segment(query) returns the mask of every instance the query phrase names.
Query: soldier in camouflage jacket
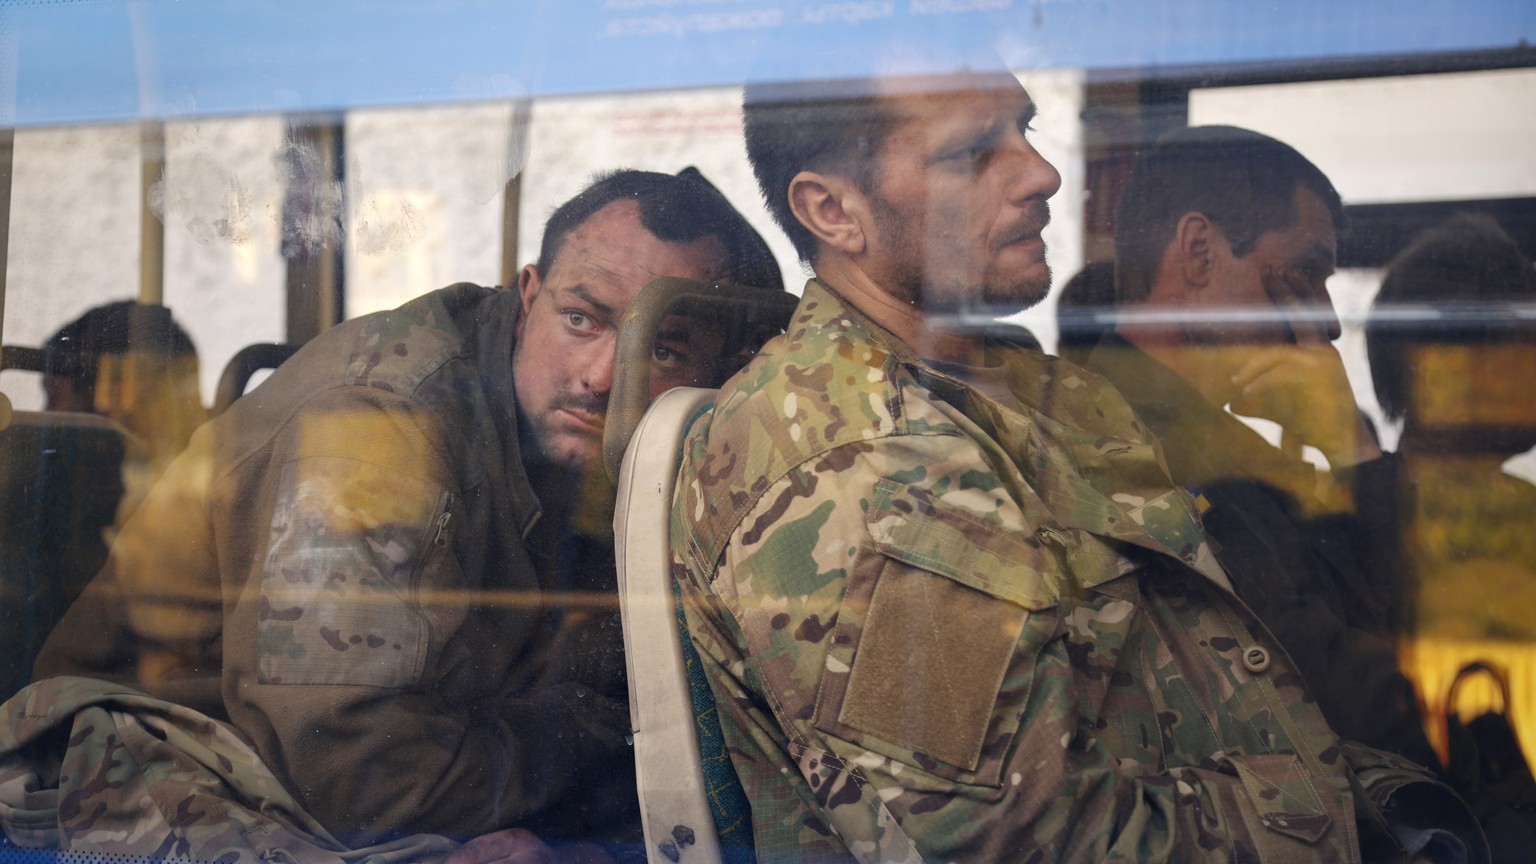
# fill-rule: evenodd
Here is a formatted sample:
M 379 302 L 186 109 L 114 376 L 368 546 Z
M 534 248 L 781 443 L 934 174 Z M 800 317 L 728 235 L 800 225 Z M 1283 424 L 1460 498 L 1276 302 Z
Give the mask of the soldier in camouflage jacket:
M 7 703 L 3 719 L 15 732 L 0 749 L 0 787 L 25 785 L 40 756 L 38 717 L 49 717 L 81 742 L 100 732 L 102 689 L 70 684 L 81 676 L 115 681 L 169 704 L 152 710 L 181 718 L 191 708 L 250 747 L 299 808 L 345 850 L 420 832 L 461 838 L 521 825 L 544 837 L 602 839 L 633 827 L 634 789 L 611 543 L 580 528 L 573 486 L 598 452 L 619 316 L 640 287 L 658 274 L 775 286 L 781 281 L 764 244 L 716 190 L 686 177 L 622 171 L 600 180 L 551 216 L 539 264 L 524 269 L 518 291 L 459 284 L 329 329 L 198 434 L 123 531 L 106 566 L 49 639 L 35 672 L 39 681 Z M 160 789 L 171 805 L 194 809 L 172 821 L 130 818 L 145 798 L 113 792 L 139 786 L 95 781 L 126 769 L 110 740 L 64 754 L 65 775 L 44 765 L 35 774 L 58 800 L 53 837 L 67 847 L 137 855 L 173 851 L 193 858 L 248 857 L 250 843 L 224 847 L 226 807 L 198 807 Z M 708 382 L 714 359 L 699 333 L 659 338 L 652 387 Z M 211 739 L 201 742 L 209 765 L 249 764 Z M 290 802 L 257 797 L 242 804 L 281 813 Z M 57 708 L 62 699 L 90 711 L 77 717 Z M 146 765 L 145 776 L 181 775 Z M 229 789 L 260 788 L 260 777 Z
M 622 719 L 611 668 L 541 682 L 546 646 L 560 631 L 561 615 L 537 602 L 540 590 L 556 587 L 554 567 L 536 565 L 529 538 L 541 504 L 521 465 L 515 410 L 510 394 L 511 365 L 480 362 L 508 351 L 517 314 L 516 293 L 463 284 L 426 295 L 393 311 L 342 324 L 313 341 L 258 389 L 202 430 L 128 523 L 106 567 L 49 638 L 35 674 L 107 677 L 234 725 L 314 816 L 350 842 L 364 843 L 405 830 L 473 835 L 552 806 L 584 774 L 623 761 Z M 489 602 L 498 594 L 533 602 Z M 591 709 L 578 713 L 578 693 Z
M 762 860 L 957 861 L 1353 861 L 1401 858 L 1397 836 L 1427 860 L 1473 860 L 1455 831 L 1416 829 L 1439 818 L 1476 843 L 1476 827 L 1455 821 L 1456 798 L 1409 761 L 1340 741 L 1328 727 L 1289 659 L 1236 597 L 1205 541 L 1191 497 L 1169 481 L 1158 444 L 1110 385 L 1065 362 L 931 327 L 932 312 L 972 292 L 1029 303 L 1048 285 L 1039 234 L 1059 179 L 1024 137 L 1034 108 L 1012 78 L 964 77 L 943 83 L 943 93 L 894 95 L 878 81 L 871 96 L 822 107 L 794 104 L 793 88 L 748 90 L 748 150 L 775 215 L 816 271 L 789 330 L 721 390 L 714 412 L 697 422 L 685 445 L 671 537 L 689 625 L 718 703 L 730 754 L 750 800 L 757 853 Z M 861 151 L 867 174 L 823 150 L 796 163 L 791 137 L 809 121 L 857 125 L 847 145 Z

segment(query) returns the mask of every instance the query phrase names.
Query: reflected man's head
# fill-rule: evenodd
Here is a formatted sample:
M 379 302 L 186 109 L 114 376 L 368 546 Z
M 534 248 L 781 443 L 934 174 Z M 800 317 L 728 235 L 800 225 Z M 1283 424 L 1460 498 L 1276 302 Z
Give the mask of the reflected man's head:
M 179 364 L 183 373 L 190 373 L 194 399 L 196 394 L 197 354 L 191 339 L 166 308 L 123 300 L 92 308 L 54 333 L 44 345 L 44 387 L 47 410 L 101 413 L 122 420 L 117 415 L 121 407 L 113 396 L 111 382 L 99 389 L 104 363 L 132 352 Z
M 537 263 L 526 266 L 519 274 L 520 314 L 512 369 L 520 419 L 535 458 L 577 468 L 598 455 L 612 377 L 619 319 L 639 289 L 656 277 L 669 276 L 782 289 L 782 278 L 764 241 L 718 191 L 689 171 L 680 176 L 638 171 L 620 171 L 602 176 L 555 211 L 548 220 Z M 720 334 L 679 315 L 665 318 L 655 343 L 651 381 L 652 396 L 674 386 L 713 386 L 724 345 Z
M 801 257 L 822 273 L 840 266 L 853 266 L 887 294 L 931 312 L 978 305 L 1019 309 L 1043 299 L 1051 282 L 1041 232 L 1050 217 L 1046 200 L 1060 188 L 1060 176 L 1027 138 L 1036 106 L 1011 73 L 964 73 L 949 76 L 880 78 L 836 83 L 749 86 L 744 104 L 747 151 L 766 201 Z
M 1162 137 L 1140 160 L 1120 200 L 1115 233 L 1117 296 L 1120 304 L 1225 307 L 1237 313 L 1237 319 L 1191 333 L 1194 338 L 1216 342 L 1289 342 L 1283 314 L 1317 316 L 1332 339 L 1339 333 L 1324 284 L 1335 268 L 1337 234 L 1345 221 L 1340 197 L 1324 174 L 1294 148 L 1265 135 L 1234 127 L 1210 126 L 1181 129 Z M 1261 313 L 1242 318 L 1243 308 Z
M 1477 448 L 1510 456 L 1536 444 L 1536 413 L 1528 388 L 1536 366 L 1536 339 L 1528 315 L 1536 300 L 1536 268 L 1499 224 L 1487 215 L 1462 213 L 1422 233 L 1391 261 L 1364 328 L 1372 380 L 1379 403 L 1389 420 L 1404 420 L 1403 444 L 1419 447 L 1423 433 L 1465 430 L 1475 434 Z M 1470 445 L 1446 438 L 1438 447 Z

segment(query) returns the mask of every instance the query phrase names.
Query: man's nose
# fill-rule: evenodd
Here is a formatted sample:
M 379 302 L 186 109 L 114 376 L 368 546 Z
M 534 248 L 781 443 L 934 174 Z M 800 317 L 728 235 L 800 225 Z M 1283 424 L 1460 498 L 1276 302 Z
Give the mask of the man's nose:
M 1010 201 L 1020 203 L 1032 199 L 1044 200 L 1054 195 L 1061 187 L 1061 176 L 1057 169 L 1039 153 L 1023 133 L 1013 129 L 1006 150 L 1006 158 L 1002 160 L 1007 173 L 1004 178 L 1006 192 Z
M 1339 317 L 1323 282 L 1312 280 L 1303 285 L 1298 281 L 1291 282 L 1289 292 L 1277 292 L 1271 287 L 1275 282 L 1271 278 L 1265 284 L 1270 293 L 1271 311 L 1279 316 L 1278 320 L 1283 330 L 1289 330 L 1291 341 L 1305 345 L 1321 345 L 1337 340 L 1342 332 Z
M 585 391 L 594 395 L 605 396 L 611 390 L 613 378 L 617 336 L 610 334 L 596 342 L 589 353 L 583 360 L 583 368 L 581 376 L 581 383 Z

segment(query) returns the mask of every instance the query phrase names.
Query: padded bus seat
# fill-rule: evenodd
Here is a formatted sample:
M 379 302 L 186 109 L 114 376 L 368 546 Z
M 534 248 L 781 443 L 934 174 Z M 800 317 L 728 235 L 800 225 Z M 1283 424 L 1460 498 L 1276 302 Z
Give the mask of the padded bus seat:
M 615 524 L 618 583 L 629 683 L 637 777 L 648 861 L 658 864 L 701 862 L 748 862 L 753 859 L 750 820 L 746 799 L 725 751 L 713 698 L 684 625 L 672 573 L 668 526 L 682 440 L 693 421 L 712 407 L 715 390 L 679 387 L 660 396 L 642 418 L 626 448 L 619 476 Z
M 109 420 L 94 414 L 20 411 L 0 434 L 0 698 L 7 698 L 27 683 L 36 654 L 54 625 L 105 561 L 108 551 L 103 531 L 113 524 L 124 491 L 122 477 L 126 433 Z

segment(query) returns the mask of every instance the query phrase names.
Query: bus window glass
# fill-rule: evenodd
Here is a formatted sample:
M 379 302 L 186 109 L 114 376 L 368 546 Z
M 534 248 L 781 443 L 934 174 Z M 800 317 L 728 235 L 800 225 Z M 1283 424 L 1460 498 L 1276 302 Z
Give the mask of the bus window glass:
M 1210 0 L 1152 6 L 1083 0 L 635 0 L 497 3 L 157 4 L 105 0 L 0 6 L 0 861 L 25 848 L 141 858 L 474 861 L 513 858 L 688 862 L 694 854 L 992 860 L 1030 844 L 1063 861 L 1114 847 L 1301 855 L 1516 861 L 1536 847 L 1536 291 L 1536 19 L 1518 2 L 1482 0 L 1451 16 L 1427 2 L 1236 7 Z M 683 683 L 712 787 L 683 818 L 647 763 L 636 676 L 660 667 Z M 616 565 L 629 506 L 656 517 L 653 570 L 687 665 L 634 636 Z M 687 437 L 623 456 L 633 428 L 690 418 Z M 660 492 L 636 506 L 617 499 L 622 469 L 653 470 Z M 675 386 L 710 389 L 688 408 L 642 412 Z M 707 775 L 679 758 L 660 765 L 699 788 Z

